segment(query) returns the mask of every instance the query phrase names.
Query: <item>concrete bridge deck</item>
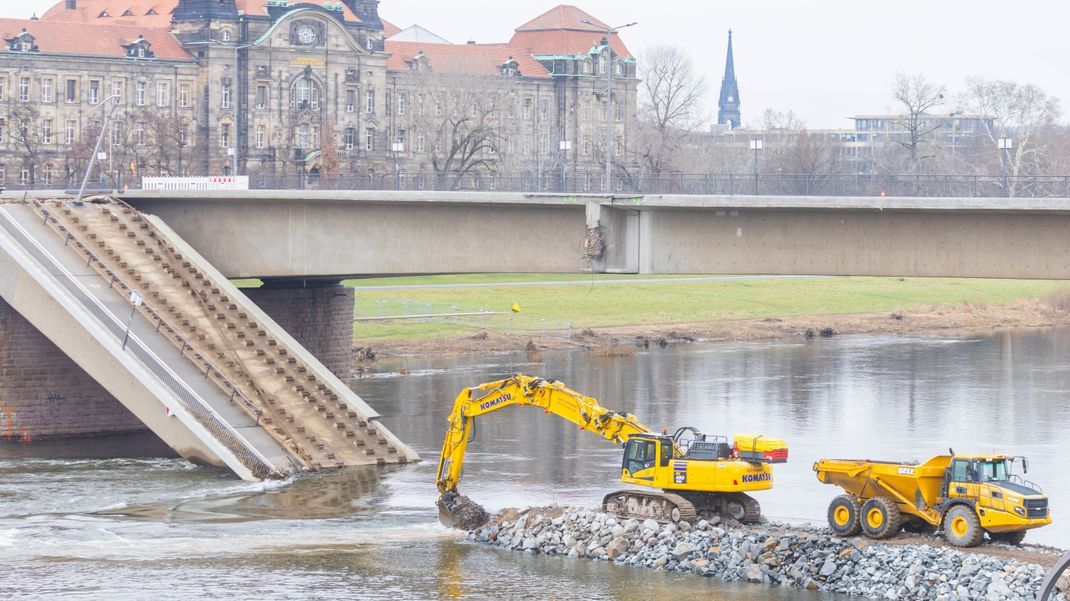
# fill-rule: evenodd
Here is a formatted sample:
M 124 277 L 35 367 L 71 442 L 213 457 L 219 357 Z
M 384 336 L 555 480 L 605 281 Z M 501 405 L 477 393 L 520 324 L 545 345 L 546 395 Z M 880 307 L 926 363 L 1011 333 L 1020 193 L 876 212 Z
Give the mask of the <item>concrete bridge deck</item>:
M 341 192 L 268 190 L 251 192 L 174 192 L 132 191 L 123 197 L 136 207 L 163 220 L 228 277 L 297 278 L 335 278 L 369 275 L 514 272 L 684 274 L 870 275 L 1023 278 L 1070 278 L 1070 198 L 928 198 L 741 196 L 619 196 L 452 192 Z
M 0 205 L 0 245 L 6 277 L 0 279 L 0 295 L 169 445 L 190 461 L 228 467 L 245 479 L 277 477 L 295 472 L 366 464 L 408 462 L 418 457 L 375 421 L 377 414 L 161 223 L 154 224 L 130 208 L 110 202 L 77 206 L 54 201 L 43 205 L 17 204 Z M 144 294 L 145 303 L 134 310 L 127 296 L 134 287 Z

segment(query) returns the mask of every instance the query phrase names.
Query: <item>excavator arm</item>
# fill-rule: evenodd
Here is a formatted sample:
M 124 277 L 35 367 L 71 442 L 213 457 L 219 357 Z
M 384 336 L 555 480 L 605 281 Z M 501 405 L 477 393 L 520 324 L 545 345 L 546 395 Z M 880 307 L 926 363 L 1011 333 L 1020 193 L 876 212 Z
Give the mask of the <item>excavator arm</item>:
M 438 463 L 437 487 L 442 496 L 455 494 L 462 472 L 462 467 L 467 445 L 471 436 L 476 418 L 512 405 L 539 407 L 547 413 L 556 415 L 617 444 L 625 443 L 633 434 L 652 432 L 649 428 L 641 423 L 633 415 L 617 413 L 601 406 L 597 400 L 570 389 L 558 381 L 523 375 L 516 376 L 466 389 L 457 396 L 449 420 L 449 424 Z

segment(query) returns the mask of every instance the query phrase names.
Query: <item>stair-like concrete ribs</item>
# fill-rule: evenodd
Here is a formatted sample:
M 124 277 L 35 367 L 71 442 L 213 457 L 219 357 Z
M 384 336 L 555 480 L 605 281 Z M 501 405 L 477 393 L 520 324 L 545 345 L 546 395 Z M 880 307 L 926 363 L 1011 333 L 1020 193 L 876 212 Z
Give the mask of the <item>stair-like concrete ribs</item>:
M 372 464 L 403 463 L 418 460 L 417 455 L 376 421 L 377 414 L 342 383 L 164 225 L 113 199 L 97 199 L 77 207 L 68 202 L 53 201 L 34 205 L 43 222 L 107 282 L 126 297 L 136 289 L 145 300 L 136 310 L 153 325 L 158 334 L 167 338 L 202 375 L 288 453 L 289 466 L 275 465 L 274 474 Z

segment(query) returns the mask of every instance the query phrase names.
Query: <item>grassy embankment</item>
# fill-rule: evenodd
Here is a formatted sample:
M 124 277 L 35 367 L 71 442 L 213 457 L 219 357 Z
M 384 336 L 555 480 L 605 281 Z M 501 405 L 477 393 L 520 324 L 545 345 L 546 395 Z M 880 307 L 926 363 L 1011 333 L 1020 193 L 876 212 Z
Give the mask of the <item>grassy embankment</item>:
M 500 274 L 414 277 L 351 280 L 344 283 L 356 289 L 356 316 L 486 311 L 502 311 L 508 315 L 447 320 L 355 322 L 355 337 L 365 341 L 408 340 L 465 334 L 481 329 L 509 333 L 536 333 L 570 326 L 575 330 L 591 327 L 758 319 L 781 317 L 891 312 L 923 306 L 951 306 L 965 304 L 1003 305 L 1026 299 L 1042 299 L 1057 293 L 1070 295 L 1070 284 L 1056 281 L 850 277 L 846 278 L 778 279 L 739 281 L 650 283 L 588 285 L 593 276 L 551 276 L 540 274 Z M 368 287 L 441 284 L 564 281 L 578 282 L 576 286 L 489 287 L 433 289 L 363 290 Z M 520 304 L 522 311 L 515 315 L 509 311 L 514 302 Z M 596 279 L 630 279 L 626 276 L 608 275 Z

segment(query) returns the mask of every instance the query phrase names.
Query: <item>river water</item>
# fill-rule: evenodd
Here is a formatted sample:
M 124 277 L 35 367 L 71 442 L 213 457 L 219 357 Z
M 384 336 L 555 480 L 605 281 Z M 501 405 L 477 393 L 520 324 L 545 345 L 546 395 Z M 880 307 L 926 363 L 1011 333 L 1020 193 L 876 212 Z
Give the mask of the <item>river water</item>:
M 528 354 L 384 361 L 352 384 L 356 391 L 382 412 L 385 424 L 424 455 L 423 464 L 388 471 L 360 470 L 281 483 L 249 484 L 216 470 L 194 467 L 171 457 L 150 434 L 25 444 L 0 443 L 0 598 L 146 599 L 233 598 L 347 598 L 400 600 L 446 598 L 638 600 L 656 598 L 724 600 L 833 599 L 829 596 L 750 585 L 728 586 L 706 579 L 591 562 L 533 556 L 469 544 L 437 525 L 434 509 L 434 463 L 453 398 L 463 387 L 519 372 L 557 378 L 615 409 L 633 413 L 652 427 L 694 425 L 709 433 L 755 432 L 787 439 L 792 460 L 776 469 L 776 489 L 757 494 L 768 517 L 819 524 L 836 489 L 818 484 L 809 466 L 822 456 L 863 456 L 886 459 L 923 459 L 952 447 L 961 452 L 996 451 L 1030 456 L 1030 475 L 1050 495 L 1057 522 L 1028 536 L 1028 541 L 1067 546 L 1070 524 L 1059 519 L 1064 500 L 1070 498 L 1070 435 L 1070 329 L 956 340 L 917 337 L 843 337 L 824 340 L 690 345 L 608 359 L 581 352 L 546 353 L 535 361 Z M 621 451 L 592 435 L 533 409 L 510 408 L 482 419 L 467 458 L 461 490 L 491 509 L 557 502 L 593 506 L 616 485 Z

